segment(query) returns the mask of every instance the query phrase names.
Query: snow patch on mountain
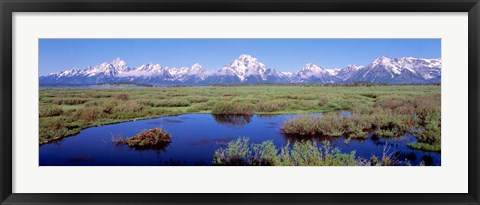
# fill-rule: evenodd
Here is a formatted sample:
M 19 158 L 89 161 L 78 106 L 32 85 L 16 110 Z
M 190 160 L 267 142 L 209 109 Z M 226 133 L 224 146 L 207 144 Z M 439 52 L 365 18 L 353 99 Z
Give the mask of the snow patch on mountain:
M 332 69 L 325 69 L 330 75 L 335 76 L 343 69 L 340 68 L 336 68 Z

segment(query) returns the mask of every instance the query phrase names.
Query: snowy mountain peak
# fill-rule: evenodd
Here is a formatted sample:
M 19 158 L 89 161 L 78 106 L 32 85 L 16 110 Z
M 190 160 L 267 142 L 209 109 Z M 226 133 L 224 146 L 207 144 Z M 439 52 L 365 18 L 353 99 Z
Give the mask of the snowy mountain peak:
M 344 72 L 338 77 L 346 81 L 352 82 L 361 80 L 367 82 L 394 83 L 404 83 L 408 84 L 415 83 L 431 83 L 440 81 L 441 71 L 441 60 L 437 59 L 426 59 L 409 57 L 393 58 L 383 56 L 374 60 L 366 66 L 354 72 Z
M 52 73 L 49 75 L 56 75 L 54 74 L 64 77 L 69 76 L 73 76 L 79 73 L 80 71 L 80 69 L 73 67 L 75 68 L 73 68 L 70 70 L 61 71 L 61 72 Z
M 394 59 L 384 56 L 382 56 L 374 60 L 371 64 L 374 65 L 385 64 L 392 63 L 390 62 Z
M 325 71 L 324 69 L 314 64 L 310 63 L 306 64 L 301 70 L 302 73 L 302 71 L 305 72 L 309 72 L 320 73 Z
M 218 72 L 223 73 L 224 73 L 228 75 L 234 75 L 238 77 L 241 81 L 245 81 L 248 77 L 252 76 L 261 78 L 263 80 L 267 79 L 266 78 L 265 73 L 267 69 L 265 65 L 257 60 L 257 58 L 255 58 L 250 55 L 246 54 L 242 54 L 237 58 L 233 60 L 230 64 L 224 67 Z
M 119 82 L 127 82 L 146 83 L 166 85 L 197 85 L 243 83 L 336 83 L 365 82 L 399 84 L 428 84 L 441 82 L 441 59 L 429 59 L 409 57 L 391 58 L 384 56 L 375 59 L 365 66 L 349 65 L 341 69 L 326 69 L 311 63 L 305 65 L 295 72 L 280 72 L 273 68 L 268 68 L 256 58 L 247 54 L 242 54 L 219 70 L 204 70 L 200 64 L 196 63 L 188 67 L 170 68 L 152 63 L 145 64 L 134 68 L 128 67 L 126 62 L 120 58 L 83 69 L 74 68 L 49 74 L 44 76 L 40 76 L 40 84 L 89 84 Z
M 144 77 L 157 76 L 164 75 L 166 71 L 165 70 L 160 64 L 157 64 L 149 63 L 140 66 L 134 69 L 130 69 L 126 71 L 119 73 L 118 76 L 123 77 Z
M 138 71 L 155 72 L 161 72 L 165 69 L 159 64 L 147 63 L 149 64 L 145 64 L 140 66 L 133 70 Z
M 119 57 L 117 57 L 117 58 L 110 62 L 110 63 L 116 67 L 126 67 L 127 65 L 125 61 Z
M 297 83 L 332 83 L 336 81 L 337 80 L 335 76 L 331 74 L 331 71 L 326 70 L 314 64 L 310 63 L 309 63 L 304 66 L 295 74 L 294 74 L 292 82 Z
M 196 63 L 192 65 L 190 69 L 192 72 L 196 72 L 201 70 L 202 68 L 202 66 L 198 63 Z
M 242 54 L 236 59 L 243 61 L 257 61 L 257 59 L 252 56 L 248 54 Z
M 402 57 L 399 59 L 404 60 L 410 61 L 413 60 L 417 59 L 419 58 L 409 57 Z
M 105 62 L 97 66 L 92 67 L 88 68 L 85 72 L 86 75 L 90 76 L 94 76 L 102 74 L 102 75 L 109 76 L 114 76 L 124 72 L 127 72 L 129 69 L 127 65 L 124 61 L 119 58 L 117 58 L 110 62 Z
M 325 69 L 330 75 L 335 76 L 342 70 L 339 68 L 335 68 L 333 69 Z
M 191 75 L 197 75 L 202 73 L 203 71 L 202 67 L 200 64 L 196 63 L 190 67 L 172 68 L 168 69 L 168 72 L 173 76 L 178 79 L 183 78 L 186 76 Z
M 253 57 L 253 56 L 246 54 L 242 54 L 237 58 L 233 60 L 230 64 L 230 67 L 246 67 L 246 68 L 255 66 L 256 67 L 262 66 L 265 67 L 265 65 L 257 60 L 258 59 Z

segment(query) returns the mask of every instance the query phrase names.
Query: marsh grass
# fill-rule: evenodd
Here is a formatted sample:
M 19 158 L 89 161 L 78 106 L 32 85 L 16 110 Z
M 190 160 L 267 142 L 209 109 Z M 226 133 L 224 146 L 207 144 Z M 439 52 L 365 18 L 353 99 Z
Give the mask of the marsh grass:
M 59 116 L 63 114 L 63 109 L 62 109 L 59 107 L 47 106 L 49 107 L 46 106 L 42 107 L 41 106 L 39 113 L 40 117 L 46 117 Z
M 249 138 L 245 137 L 241 137 L 228 143 L 226 147 L 221 148 L 217 150 L 214 155 L 213 164 L 221 166 L 351 166 L 368 165 L 364 159 L 356 157 L 354 151 L 346 154 L 341 152 L 340 148 L 333 148 L 328 141 L 322 142 L 322 146 L 318 146 L 315 142 L 309 141 L 303 141 L 297 142 L 292 145 L 288 144 L 283 147 L 279 148 L 274 145 L 272 141 L 265 141 L 259 144 L 249 143 Z
M 88 101 L 86 100 L 88 99 L 76 98 L 61 98 L 59 99 L 53 99 L 52 102 L 53 104 L 62 105 L 75 105 L 82 104 Z
M 368 86 L 359 84 L 358 86 L 326 86 L 316 85 L 294 86 L 270 86 L 266 85 L 254 86 L 227 86 L 193 87 L 98 89 L 40 89 L 39 105 L 40 129 L 40 144 L 75 134 L 88 127 L 148 118 L 189 113 L 233 114 L 238 115 L 304 113 L 329 112 L 346 109 L 352 111 L 352 118 L 342 119 L 326 114 L 326 120 L 317 125 L 318 119 L 307 119 L 293 123 L 292 133 L 298 132 L 303 135 L 331 135 L 336 136 L 347 134 L 353 138 L 362 138 L 366 132 L 374 130 L 394 133 L 398 135 L 411 128 L 421 128 L 416 133 L 421 143 L 440 144 L 440 86 Z M 229 118 L 222 117 L 221 121 L 227 122 Z
M 387 95 L 362 93 L 359 95 L 373 99 L 370 103 L 364 103 L 356 105 L 351 109 L 352 113 L 352 117 L 344 118 L 334 113 L 327 113 L 323 116 L 299 116 L 293 119 L 286 120 L 281 126 L 281 130 L 284 135 L 306 137 L 320 137 L 324 136 L 333 137 L 345 136 L 348 139 L 354 138 L 359 139 L 366 139 L 369 133 L 373 134 L 377 137 L 398 137 L 408 132 L 414 133 L 420 144 L 409 146 L 414 149 L 427 150 L 439 150 L 441 141 L 440 95 L 435 92 L 429 95 L 417 93 L 410 95 L 402 95 L 397 92 Z M 348 143 L 349 139 L 344 142 Z
M 287 120 L 281 125 L 281 130 L 284 134 L 289 135 L 297 135 L 307 137 L 320 137 L 324 136 L 335 137 L 346 136 L 354 138 L 365 138 L 368 133 L 367 131 L 371 129 L 373 125 L 369 123 L 367 119 L 361 116 L 355 114 L 349 118 L 345 118 L 340 116 L 336 113 L 327 113 L 322 116 L 302 116 Z

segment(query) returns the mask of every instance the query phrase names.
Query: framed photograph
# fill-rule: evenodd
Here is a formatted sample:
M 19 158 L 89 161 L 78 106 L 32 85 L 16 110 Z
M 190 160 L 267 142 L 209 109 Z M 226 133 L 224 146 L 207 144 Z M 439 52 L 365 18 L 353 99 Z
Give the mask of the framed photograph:
M 222 203 L 243 204 L 383 203 L 434 204 L 479 204 L 478 97 L 479 77 L 479 0 L 455 1 L 451 0 L 387 1 L 271 1 L 171 1 L 157 0 L 136 2 L 131 0 L 57 1 L 13 1 L 1 0 L 1 21 L 1 125 L 0 130 L 1 204 L 130 204 L 147 203 L 170 204 Z

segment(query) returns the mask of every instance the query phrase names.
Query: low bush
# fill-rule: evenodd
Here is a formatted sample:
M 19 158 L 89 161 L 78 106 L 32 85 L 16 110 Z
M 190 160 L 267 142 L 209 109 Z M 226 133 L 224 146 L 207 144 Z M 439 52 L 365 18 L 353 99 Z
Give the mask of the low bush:
M 440 112 L 437 110 L 432 110 L 428 108 L 422 108 L 420 112 L 418 114 L 416 119 L 416 123 L 418 127 L 422 128 L 424 129 L 420 129 L 415 132 L 417 138 L 419 142 L 431 144 L 429 145 L 437 145 L 441 143 L 441 119 Z M 431 111 L 426 111 L 429 110 Z
M 416 138 L 417 138 L 419 142 L 431 144 L 429 145 L 437 145 L 441 143 L 441 133 L 440 129 L 426 129 L 417 133 L 416 134 Z
M 227 147 L 225 148 L 221 148 L 215 151 L 214 157 L 213 160 L 213 164 L 218 165 L 239 166 L 244 165 L 248 165 L 249 163 L 249 158 L 251 155 L 251 151 L 249 145 L 249 139 L 245 137 L 241 137 L 236 140 L 229 142 Z
M 228 143 L 226 147 L 218 149 L 214 154 L 213 165 L 230 166 L 350 166 L 367 165 L 362 158 L 355 158 L 355 152 L 347 153 L 349 154 L 341 153 L 341 149 L 331 147 L 329 141 L 324 141 L 322 146 L 317 146 L 316 142 L 308 141 L 303 141 L 297 142 L 291 146 L 288 144 L 279 149 L 274 145 L 272 141 L 265 141 L 259 144 L 250 144 L 249 139 L 245 137 L 241 137 Z
M 320 134 L 320 133 L 317 126 L 317 122 L 319 119 L 319 117 L 304 116 L 300 116 L 292 119 L 289 119 L 282 123 L 281 128 L 282 133 L 289 135 L 311 136 L 314 136 Z
M 245 115 L 253 115 L 253 111 L 254 109 L 253 105 L 249 104 L 236 103 L 226 102 L 221 102 L 216 104 L 215 104 L 212 110 L 212 114 L 226 114 Z
M 113 139 L 113 142 L 119 144 L 125 144 L 131 147 L 136 148 L 153 148 L 162 147 L 168 145 L 171 141 L 171 136 L 165 130 L 158 128 L 155 128 L 143 131 L 142 132 L 124 140 L 120 139 Z
M 347 135 L 353 138 L 366 138 L 367 134 L 368 133 L 364 130 L 368 130 L 371 126 L 371 124 L 368 120 L 357 115 L 353 115 L 352 117 L 348 118 L 344 118 L 335 113 L 327 113 L 322 116 L 300 116 L 293 119 L 286 120 L 281 126 L 281 130 L 283 134 L 289 135 L 308 136 L 312 137 L 321 136 L 331 136 L 335 137 Z
M 252 153 L 253 153 L 252 157 L 250 161 L 250 164 L 254 166 L 271 166 L 280 164 L 279 157 L 277 156 L 278 152 L 278 150 L 275 145 L 274 145 L 272 140 L 268 140 L 270 141 L 265 141 L 259 144 L 253 144 L 252 147 Z

